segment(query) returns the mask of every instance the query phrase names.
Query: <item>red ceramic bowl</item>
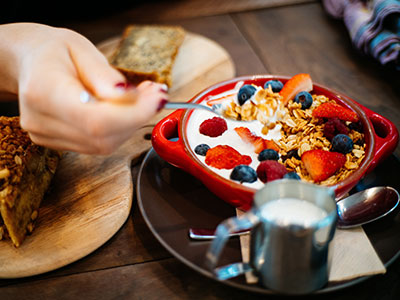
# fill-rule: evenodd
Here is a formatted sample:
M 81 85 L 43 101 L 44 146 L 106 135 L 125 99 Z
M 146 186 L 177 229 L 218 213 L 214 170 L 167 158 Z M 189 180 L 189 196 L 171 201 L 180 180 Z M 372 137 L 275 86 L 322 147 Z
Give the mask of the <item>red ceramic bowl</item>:
M 224 178 L 214 172 L 197 158 L 195 153 L 189 146 L 187 138 L 187 124 L 193 110 L 177 110 L 159 122 L 155 127 L 152 134 L 152 144 L 158 155 L 171 164 L 184 170 L 201 180 L 208 189 L 227 202 L 244 210 L 248 210 L 251 206 L 256 189 L 245 186 L 241 184 Z M 364 128 L 365 142 L 366 142 L 365 157 L 358 169 L 348 177 L 334 186 L 337 198 L 339 198 L 348 192 L 364 175 L 372 170 L 376 165 L 393 152 L 397 145 L 399 137 L 398 131 L 392 122 L 380 115 L 363 106 L 346 96 L 318 84 L 314 83 L 312 93 L 326 96 L 340 104 L 351 109 L 359 115 Z M 215 84 L 196 95 L 189 102 L 201 103 L 208 96 L 216 95 L 233 88 L 238 81 L 244 81 L 244 84 L 254 84 L 262 87 L 266 81 L 272 79 L 278 79 L 284 83 L 290 78 L 281 76 L 258 75 L 241 77 Z M 178 141 L 169 141 L 174 137 L 179 137 Z

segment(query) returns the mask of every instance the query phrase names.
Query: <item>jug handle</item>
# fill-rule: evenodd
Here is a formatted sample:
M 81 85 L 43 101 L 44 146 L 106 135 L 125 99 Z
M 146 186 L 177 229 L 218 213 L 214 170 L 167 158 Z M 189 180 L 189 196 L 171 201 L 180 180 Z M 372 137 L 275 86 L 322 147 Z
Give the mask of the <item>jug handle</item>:
M 252 228 L 259 223 L 259 218 L 256 209 L 251 209 L 239 218 L 237 217 L 233 217 L 226 220 L 219 224 L 215 232 L 215 237 L 206 255 L 206 266 L 215 274 L 218 279 L 223 280 L 235 277 L 252 270 L 252 267 L 247 263 L 240 262 L 227 265 L 222 267 L 216 268 L 217 263 L 226 243 L 228 240 L 231 233 Z

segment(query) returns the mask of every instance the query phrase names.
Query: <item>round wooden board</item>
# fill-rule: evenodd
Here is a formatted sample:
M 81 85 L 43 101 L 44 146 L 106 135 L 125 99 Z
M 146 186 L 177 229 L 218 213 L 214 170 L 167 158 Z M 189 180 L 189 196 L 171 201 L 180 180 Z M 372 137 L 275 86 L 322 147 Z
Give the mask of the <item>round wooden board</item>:
M 130 213 L 133 193 L 133 185 L 130 167 L 132 160 L 137 158 L 151 147 L 151 140 L 143 138 L 151 133 L 153 124 L 171 112 L 166 110 L 161 112 L 149 121 L 150 126 L 146 126 L 138 130 L 129 140 L 110 156 L 92 156 L 69 153 L 62 159 L 52 184 L 52 190 L 43 200 L 33 234 L 27 238 L 19 248 L 14 248 L 10 241 L 0 241 L 0 278 L 18 278 L 40 274 L 60 268 L 89 254 L 107 242 L 122 226 Z M 187 101 L 203 89 L 219 81 L 234 77 L 234 66 L 228 53 L 216 43 L 199 35 L 188 33 L 177 56 L 173 71 L 173 85 L 169 92 L 171 101 Z M 118 45 L 120 37 L 116 37 L 99 44 L 98 47 L 108 58 Z
M 39 210 L 39 214 L 33 234 L 27 237 L 19 248 L 15 248 L 10 241 L 0 241 L 0 278 L 18 278 L 39 274 L 59 268 L 75 261 L 87 255 L 97 249 L 107 241 L 119 230 L 126 220 L 130 212 L 132 202 L 133 188 L 130 165 L 133 158 L 141 154 L 151 147 L 151 141 L 144 137 L 152 132 L 152 127 L 144 127 L 137 131 L 134 136 L 110 156 L 91 156 L 67 152 L 61 161 L 52 184 L 52 189 L 45 197 Z
M 179 50 L 172 71 L 172 78 L 173 84 L 169 91 L 169 101 L 188 101 L 195 95 L 204 89 L 218 82 L 235 77 L 235 69 L 233 61 L 227 51 L 217 43 L 203 36 L 193 33 L 187 32 L 184 40 Z M 115 37 L 98 44 L 98 48 L 107 58 L 111 57 L 118 46 L 120 41 L 120 37 Z M 149 123 L 154 125 L 160 120 L 172 111 L 164 110 L 155 116 Z

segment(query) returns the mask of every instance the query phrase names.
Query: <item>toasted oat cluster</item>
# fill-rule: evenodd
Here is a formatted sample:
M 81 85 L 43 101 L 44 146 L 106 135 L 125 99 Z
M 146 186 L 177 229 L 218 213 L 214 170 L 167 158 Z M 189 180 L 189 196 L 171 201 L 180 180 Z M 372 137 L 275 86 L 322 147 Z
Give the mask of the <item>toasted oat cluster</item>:
M 252 101 L 247 101 L 242 105 L 240 105 L 234 101 L 231 102 L 224 111 L 224 115 L 229 118 L 232 118 L 238 120 L 248 121 L 257 120 L 264 125 L 261 132 L 266 135 L 272 129 L 276 127 L 276 120 L 281 120 L 285 118 L 285 113 L 284 106 L 282 102 L 282 98 L 279 94 L 272 91 L 271 87 L 264 89 L 260 89 L 256 92 Z
M 19 126 L 19 117 L 0 117 L 0 240 L 4 238 L 10 238 L 15 246 L 18 247 L 24 239 L 26 234 L 33 232 L 34 222 L 38 215 L 38 211 L 40 203 L 45 193 L 56 170 L 61 154 L 60 152 L 36 145 L 31 141 L 27 133 Z
M 318 95 L 297 91 L 285 99 L 285 94 L 288 94 L 288 89 L 280 92 L 273 91 L 270 85 L 263 88 L 252 85 L 245 85 L 239 90 L 238 97 L 230 101 L 225 107 L 224 113 L 226 117 L 238 120 L 250 121 L 257 120 L 263 125 L 260 133 L 267 135 L 269 131 L 277 126 L 281 127 L 281 138 L 274 141 L 279 149 L 279 157 L 278 162 L 284 165 L 288 172 L 295 172 L 303 180 L 324 185 L 333 185 L 345 179 L 359 167 L 365 156 L 365 148 L 364 135 L 358 117 L 355 113 L 323 95 Z M 296 82 L 295 75 L 294 80 L 300 91 L 303 85 Z M 350 143 L 350 148 L 346 150 L 346 142 Z M 288 86 L 292 89 L 291 83 L 285 85 L 283 89 Z M 331 161 L 339 161 L 334 166 Z M 252 139 L 246 138 L 254 143 L 254 137 Z M 341 137 L 342 141 L 337 142 Z M 333 145 L 339 143 L 342 145 Z
M 314 182 L 301 160 L 302 155 L 307 151 L 317 149 L 328 151 L 332 151 L 332 144 L 324 134 L 326 123 L 322 118 L 313 117 L 312 111 L 323 103 L 336 102 L 324 96 L 320 95 L 313 95 L 313 104 L 309 109 L 303 110 L 300 104 L 290 101 L 285 109 L 287 118 L 279 122 L 282 124 L 282 138 L 277 143 L 280 149 L 281 158 L 282 162 L 289 171 L 295 171 L 305 181 Z M 346 154 L 346 161 L 344 165 L 339 171 L 327 179 L 320 182 L 323 185 L 332 185 L 337 183 L 348 177 L 354 170 L 358 168 L 365 155 L 365 149 L 364 134 L 352 129 L 348 131 L 348 136 L 352 139 L 354 144 L 352 151 Z

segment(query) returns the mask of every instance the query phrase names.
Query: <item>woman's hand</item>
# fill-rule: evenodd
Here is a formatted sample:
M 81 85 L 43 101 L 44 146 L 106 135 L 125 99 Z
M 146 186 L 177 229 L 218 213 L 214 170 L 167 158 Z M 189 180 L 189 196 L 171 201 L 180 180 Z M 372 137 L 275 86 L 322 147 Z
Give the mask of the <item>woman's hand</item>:
M 109 65 L 106 59 L 91 42 L 77 33 L 66 29 L 60 29 L 37 24 L 23 23 L 0 26 L 0 41 L 6 34 L 12 49 L 1 50 L 8 46 L 0 42 L 0 67 L 3 63 L 6 67 L 0 74 L 0 79 L 6 78 L 7 86 L 0 86 L 4 91 L 18 93 L 20 106 L 21 126 L 27 131 L 34 142 L 55 149 L 69 150 L 91 154 L 109 154 L 126 140 L 141 126 L 152 117 L 167 99 L 166 88 L 162 85 L 147 81 L 135 87 L 126 87 L 124 76 Z M 11 58 L 7 61 L 3 60 L 6 55 Z

